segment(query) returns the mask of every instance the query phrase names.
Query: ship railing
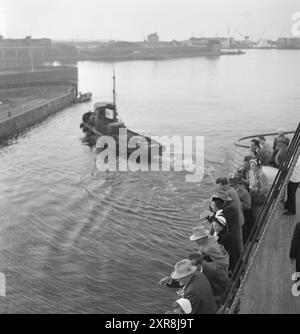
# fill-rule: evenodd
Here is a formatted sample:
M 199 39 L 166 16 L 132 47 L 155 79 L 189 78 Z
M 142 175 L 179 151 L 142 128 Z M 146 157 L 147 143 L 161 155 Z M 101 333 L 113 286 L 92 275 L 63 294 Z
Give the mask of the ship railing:
M 278 133 L 269 133 L 265 134 L 260 134 L 244 137 L 238 140 L 238 141 L 234 143 L 234 154 L 233 165 L 231 166 L 233 171 L 236 171 L 243 163 L 244 157 L 250 153 L 250 143 L 252 139 L 262 136 L 266 138 L 266 140 L 270 139 L 274 140 Z M 295 131 L 287 131 L 289 132 L 285 132 L 285 135 L 294 135 Z
M 230 282 L 221 301 L 222 309 L 221 313 L 227 313 L 234 314 L 239 312 L 240 302 L 242 296 L 250 274 L 263 247 L 270 225 L 275 221 L 274 218 L 280 210 L 281 206 L 281 201 L 284 197 L 286 188 L 292 173 L 300 155 L 300 122 L 295 132 L 289 132 L 289 134 L 294 133 L 288 149 L 286 158 L 281 164 L 275 179 L 269 192 L 268 197 L 261 209 L 254 225 L 243 252 L 230 279 Z M 244 144 L 243 142 L 252 138 L 259 137 L 257 136 L 253 136 L 241 138 L 235 145 L 238 155 L 249 152 L 249 146 Z M 266 134 L 265 137 L 274 136 L 277 134 Z

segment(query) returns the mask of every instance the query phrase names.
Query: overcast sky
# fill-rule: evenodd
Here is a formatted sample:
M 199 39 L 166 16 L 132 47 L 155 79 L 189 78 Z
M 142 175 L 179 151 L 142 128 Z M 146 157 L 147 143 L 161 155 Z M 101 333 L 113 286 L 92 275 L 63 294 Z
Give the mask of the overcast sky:
M 249 34 L 252 39 L 265 38 L 274 38 L 285 36 L 291 36 L 291 30 L 292 24 L 291 17 L 294 12 L 300 12 L 300 0 L 83 0 L 0 0 L 0 32 L 6 37 L 22 37 L 29 34 L 35 37 L 49 37 L 55 39 L 106 39 L 129 40 L 141 40 L 152 32 L 157 32 L 162 40 L 185 39 L 194 36 L 227 36 L 228 27 L 230 27 L 233 35 L 238 38 L 237 30 L 243 34 Z

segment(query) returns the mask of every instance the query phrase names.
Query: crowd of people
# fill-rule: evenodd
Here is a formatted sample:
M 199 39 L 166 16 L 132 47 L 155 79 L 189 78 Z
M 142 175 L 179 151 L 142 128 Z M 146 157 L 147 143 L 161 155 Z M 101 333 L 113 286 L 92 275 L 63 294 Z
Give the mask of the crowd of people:
M 250 151 L 245 157 L 243 164 L 231 177 L 223 177 L 216 180 L 216 192 L 211 198 L 209 208 L 201 213 L 198 226 L 194 227 L 189 240 L 195 244 L 197 251 L 189 254 L 188 258 L 182 260 L 175 264 L 174 270 L 170 275 L 160 280 L 159 284 L 165 287 L 176 288 L 179 299 L 174 304 L 172 309 L 166 313 L 195 314 L 207 314 L 216 313 L 222 308 L 221 301 L 230 281 L 233 272 L 243 251 L 244 247 L 250 236 L 260 209 L 266 200 L 271 184 L 263 170 L 265 166 L 279 167 L 281 163 L 285 158 L 289 144 L 289 140 L 281 130 L 272 146 L 262 137 L 252 139 Z M 288 198 L 285 206 L 287 210 L 286 215 L 295 214 L 295 194 L 300 181 L 300 168 L 299 160 L 290 182 L 298 184 L 288 186 Z

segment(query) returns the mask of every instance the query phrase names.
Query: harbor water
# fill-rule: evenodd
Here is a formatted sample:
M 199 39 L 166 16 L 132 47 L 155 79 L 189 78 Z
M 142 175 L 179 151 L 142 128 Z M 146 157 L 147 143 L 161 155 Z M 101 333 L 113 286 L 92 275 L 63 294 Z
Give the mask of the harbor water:
M 93 91 L 93 102 L 73 105 L 13 139 L 5 146 L 0 147 L 0 271 L 6 277 L 6 297 L 0 297 L 0 313 L 164 313 L 176 298 L 176 292 L 158 286 L 157 282 L 172 271 L 174 263 L 188 256 L 196 248 L 189 240 L 192 229 L 198 222 L 198 216 L 214 189 L 212 177 L 220 176 L 227 171 L 233 156 L 233 142 L 241 137 L 257 133 L 276 132 L 278 128 L 293 130 L 299 121 L 300 99 L 300 50 L 249 50 L 246 55 L 169 60 L 156 62 L 144 61 L 115 63 L 117 86 L 117 103 L 120 116 L 129 128 L 148 134 L 160 136 L 205 136 L 205 176 L 201 183 L 185 183 L 185 172 L 142 172 L 134 173 L 116 172 L 100 173 L 95 166 L 95 152 L 81 142 L 82 133 L 79 127 L 82 115 L 93 107 L 94 102 L 112 100 L 112 63 L 79 62 L 79 88 L 82 92 Z

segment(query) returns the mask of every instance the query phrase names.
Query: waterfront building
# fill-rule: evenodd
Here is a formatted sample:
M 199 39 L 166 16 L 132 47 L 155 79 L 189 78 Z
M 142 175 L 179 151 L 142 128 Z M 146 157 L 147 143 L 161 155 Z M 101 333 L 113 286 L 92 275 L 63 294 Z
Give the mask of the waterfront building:
M 46 61 L 51 61 L 53 57 L 52 41 L 49 39 L 32 39 L 31 36 L 27 36 L 23 39 L 4 39 L 1 35 L 0 40 L 0 70 L 16 70 L 29 68 L 33 68 L 36 66 L 41 66 Z
M 283 49 L 300 49 L 300 37 L 294 37 L 292 38 L 279 38 L 276 43 L 278 48 Z

